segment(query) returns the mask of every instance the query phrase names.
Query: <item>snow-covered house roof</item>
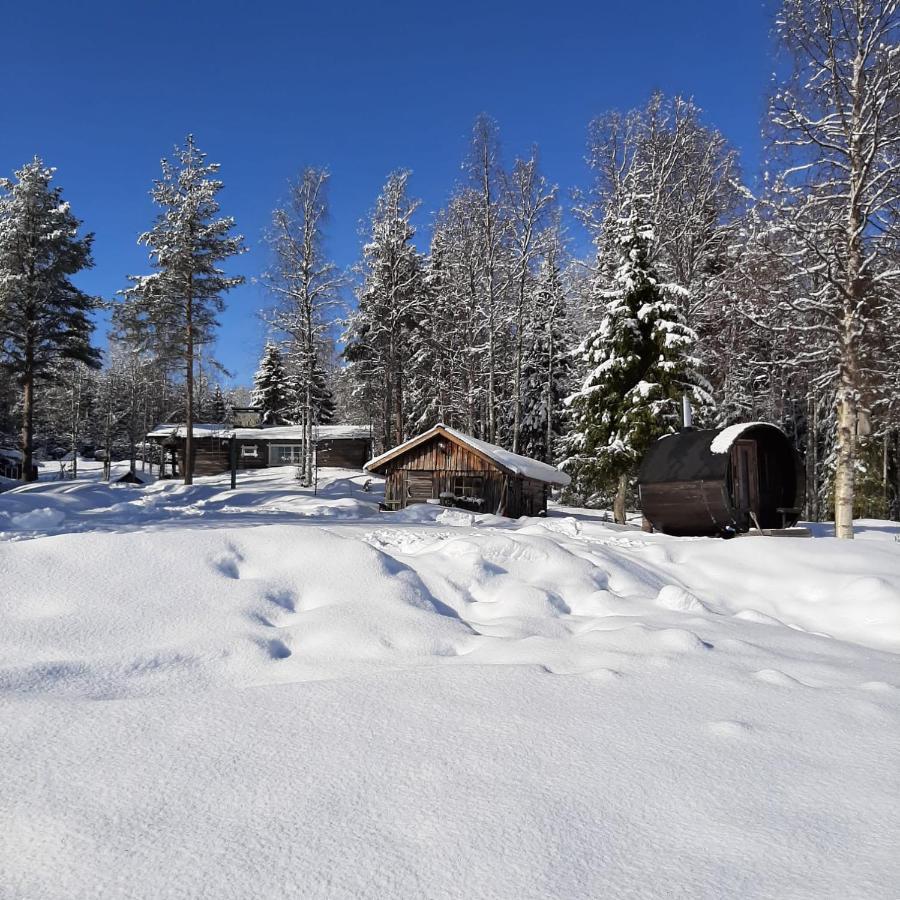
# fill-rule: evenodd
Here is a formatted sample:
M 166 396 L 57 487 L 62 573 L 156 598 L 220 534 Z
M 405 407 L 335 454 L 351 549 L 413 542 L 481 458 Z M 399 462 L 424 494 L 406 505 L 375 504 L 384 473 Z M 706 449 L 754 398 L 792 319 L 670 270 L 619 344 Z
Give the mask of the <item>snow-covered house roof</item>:
M 303 426 L 278 426 L 254 428 L 233 428 L 227 424 L 213 423 L 194 423 L 192 435 L 196 438 L 208 438 L 213 437 L 228 439 L 233 435 L 238 439 L 301 442 L 303 438 Z M 344 439 L 367 439 L 371 436 L 369 426 L 347 425 L 323 425 L 314 427 L 314 440 L 321 441 Z M 185 438 L 188 430 L 184 424 L 162 424 L 146 435 L 151 438 Z
M 231 436 L 232 430 L 230 426 L 226 424 L 204 423 L 194 423 L 192 433 L 195 438 L 221 437 L 226 438 Z M 186 425 L 180 424 L 164 423 L 157 426 L 147 434 L 147 438 L 184 438 L 188 435 Z
M 364 468 L 368 471 L 375 471 L 394 458 L 438 435 L 446 437 L 468 448 L 477 455 L 491 462 L 506 473 L 558 486 L 567 486 L 570 482 L 570 477 L 553 466 L 512 452 L 500 447 L 475 438 L 447 426 L 442 423 L 438 423 L 426 432 L 414 437 L 367 462 Z

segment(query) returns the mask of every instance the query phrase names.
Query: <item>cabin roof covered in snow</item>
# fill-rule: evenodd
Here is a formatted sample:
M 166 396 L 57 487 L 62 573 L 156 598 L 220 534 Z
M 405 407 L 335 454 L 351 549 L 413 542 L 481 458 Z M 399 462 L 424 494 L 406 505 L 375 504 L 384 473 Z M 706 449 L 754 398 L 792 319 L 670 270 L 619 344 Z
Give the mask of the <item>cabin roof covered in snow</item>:
M 195 423 L 193 427 L 193 436 L 199 438 L 217 437 L 228 440 L 233 434 L 237 439 L 250 439 L 271 441 L 280 440 L 299 442 L 303 440 L 303 427 L 298 425 L 294 426 L 278 426 L 255 428 L 233 428 L 227 424 L 213 423 Z M 319 441 L 341 439 L 367 439 L 371 436 L 369 426 L 349 425 L 323 425 L 314 427 L 314 439 Z M 146 436 L 153 438 L 186 438 L 186 425 L 164 424 L 158 426 Z
M 559 486 L 567 486 L 570 482 L 569 476 L 553 466 L 512 452 L 500 447 L 475 438 L 447 426 L 442 423 L 438 423 L 426 432 L 414 437 L 369 461 L 364 468 L 369 471 L 374 471 L 392 459 L 437 435 L 443 435 L 467 447 L 488 460 L 507 473 Z

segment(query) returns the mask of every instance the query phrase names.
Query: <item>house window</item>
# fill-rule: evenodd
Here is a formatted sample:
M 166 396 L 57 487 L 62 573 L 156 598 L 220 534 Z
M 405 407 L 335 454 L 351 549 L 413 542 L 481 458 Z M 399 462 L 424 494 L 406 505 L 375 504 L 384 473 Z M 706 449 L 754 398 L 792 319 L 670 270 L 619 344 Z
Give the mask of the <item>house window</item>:
M 258 451 L 258 447 L 255 445 L 241 445 L 241 458 L 258 458 L 259 454 Z
M 286 445 L 282 446 L 277 446 L 273 448 L 273 461 L 275 465 L 294 465 L 299 464 L 302 460 L 302 447 L 299 445 Z
M 451 492 L 457 499 L 464 498 L 481 498 L 483 491 L 483 478 L 479 476 L 466 476 L 458 475 L 451 478 Z

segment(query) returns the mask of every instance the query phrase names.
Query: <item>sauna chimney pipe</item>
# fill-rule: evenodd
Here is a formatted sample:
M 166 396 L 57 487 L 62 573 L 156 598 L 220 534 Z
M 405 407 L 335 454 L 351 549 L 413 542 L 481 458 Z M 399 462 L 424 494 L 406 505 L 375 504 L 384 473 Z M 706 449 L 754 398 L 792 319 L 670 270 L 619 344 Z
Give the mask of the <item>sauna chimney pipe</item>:
M 683 429 L 690 429 L 692 426 L 692 410 L 689 398 L 687 394 L 683 394 Z

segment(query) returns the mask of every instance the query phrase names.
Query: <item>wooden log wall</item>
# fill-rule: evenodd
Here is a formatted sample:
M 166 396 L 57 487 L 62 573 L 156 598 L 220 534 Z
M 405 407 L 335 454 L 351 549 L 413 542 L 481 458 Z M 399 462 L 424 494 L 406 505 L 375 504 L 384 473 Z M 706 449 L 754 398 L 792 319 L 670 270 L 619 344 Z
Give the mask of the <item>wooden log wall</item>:
M 543 482 L 508 475 L 491 462 L 483 459 L 465 447 L 437 435 L 429 441 L 411 449 L 387 464 L 385 498 L 389 507 L 396 508 L 423 501 L 428 497 L 437 500 L 442 492 L 452 492 L 455 477 L 478 477 L 482 479 L 483 512 L 495 514 L 499 512 L 512 517 L 524 515 L 537 515 L 546 509 L 547 490 Z M 422 475 L 431 475 L 430 494 L 423 490 Z

